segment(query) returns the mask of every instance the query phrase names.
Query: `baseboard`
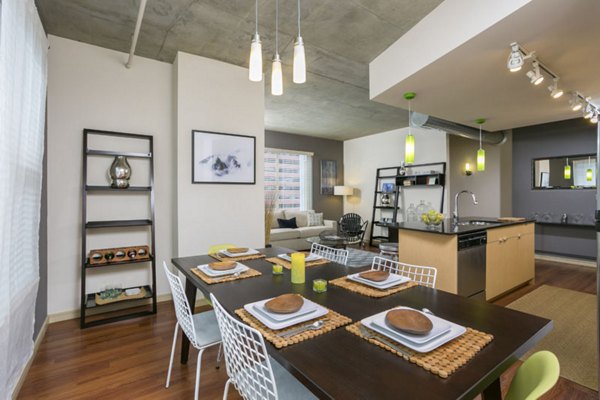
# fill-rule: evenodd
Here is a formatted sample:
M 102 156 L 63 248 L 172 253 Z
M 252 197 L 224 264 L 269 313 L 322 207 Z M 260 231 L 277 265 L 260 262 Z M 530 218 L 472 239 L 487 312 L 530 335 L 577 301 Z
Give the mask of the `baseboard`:
M 18 397 L 20 391 L 24 383 L 34 359 L 38 351 L 45 336 L 49 323 L 49 319 L 47 316 L 39 332 L 34 344 L 32 355 L 24 367 L 18 380 L 13 391 L 11 398 L 14 400 Z
M 592 268 L 597 268 L 596 261 L 587 259 L 574 258 L 574 257 L 561 256 L 545 254 L 536 253 L 535 256 L 536 259 L 547 261 L 564 263 L 574 265 L 587 267 Z
M 50 314 L 47 319 L 48 319 L 49 323 L 53 323 L 80 318 L 80 312 L 79 308 L 74 310 L 66 311 L 58 313 Z M 157 303 L 171 301 L 172 297 L 170 293 L 165 293 L 167 294 L 157 295 Z M 203 306 L 209 304 L 206 298 L 203 297 L 196 300 L 196 306 Z

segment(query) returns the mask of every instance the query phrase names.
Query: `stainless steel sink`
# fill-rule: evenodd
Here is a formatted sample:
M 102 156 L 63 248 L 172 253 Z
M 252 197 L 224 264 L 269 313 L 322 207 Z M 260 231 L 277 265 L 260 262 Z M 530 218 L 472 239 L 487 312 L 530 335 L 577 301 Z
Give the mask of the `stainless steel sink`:
M 459 226 L 490 226 L 499 224 L 500 222 L 493 221 L 475 220 L 467 220 L 465 221 L 461 221 L 456 224 Z

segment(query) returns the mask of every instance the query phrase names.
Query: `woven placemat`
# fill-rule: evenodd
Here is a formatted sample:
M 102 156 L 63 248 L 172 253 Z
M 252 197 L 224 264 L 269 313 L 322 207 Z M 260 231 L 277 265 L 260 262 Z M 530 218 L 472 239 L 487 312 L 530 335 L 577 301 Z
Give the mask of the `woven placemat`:
M 226 282 L 233 281 L 240 279 L 244 279 L 259 276 L 263 274 L 258 271 L 251 268 L 242 273 L 238 276 L 226 275 L 222 277 L 216 277 L 214 278 L 210 277 L 203 272 L 197 268 L 192 268 L 191 271 L 193 273 L 201 279 L 208 284 L 213 284 Z
M 241 308 L 234 311 L 244 322 L 260 331 L 263 336 L 277 348 L 281 348 L 307 340 L 311 339 L 352 322 L 351 319 L 336 312 L 331 310 L 324 316 L 303 322 L 302 324 L 309 324 L 318 320 L 326 320 L 323 327 L 317 330 L 310 330 L 295 335 L 288 338 L 283 338 L 276 335 L 297 328 L 298 325 L 279 330 L 271 330 L 244 309 Z
M 118 297 L 112 298 L 102 299 L 98 293 L 95 294 L 95 301 L 96 305 L 103 305 L 117 302 L 125 300 L 141 299 L 147 296 L 145 288 L 141 287 L 140 293 L 133 295 L 126 295 L 124 290 Z
M 427 353 L 422 353 L 416 352 L 398 343 L 398 347 L 406 352 L 409 355 L 404 355 L 391 348 L 375 339 L 368 339 L 363 336 L 359 329 L 360 324 L 362 323 L 358 322 L 346 327 L 348 331 L 392 353 L 397 355 L 442 378 L 446 378 L 469 361 L 482 349 L 493 340 L 493 335 L 489 334 L 470 328 L 461 336 Z M 376 337 L 380 337 L 389 340 L 390 339 L 374 331 L 366 329 Z
M 220 261 L 244 261 L 264 258 L 267 257 L 263 254 L 260 254 L 246 255 L 234 257 L 229 257 L 221 253 L 213 253 L 208 255 Z
M 287 261 L 278 257 L 270 257 L 272 258 L 268 258 L 265 260 L 274 264 L 278 264 L 289 270 L 291 269 L 291 262 Z M 312 267 L 326 264 L 330 263 L 330 261 L 326 259 L 323 258 L 318 260 L 306 262 L 305 264 L 305 268 L 309 268 Z
M 388 289 L 379 289 L 350 280 L 346 277 L 341 277 L 329 281 L 329 284 L 336 286 L 370 297 L 379 298 L 388 296 L 418 285 L 418 282 L 410 281 L 405 283 Z

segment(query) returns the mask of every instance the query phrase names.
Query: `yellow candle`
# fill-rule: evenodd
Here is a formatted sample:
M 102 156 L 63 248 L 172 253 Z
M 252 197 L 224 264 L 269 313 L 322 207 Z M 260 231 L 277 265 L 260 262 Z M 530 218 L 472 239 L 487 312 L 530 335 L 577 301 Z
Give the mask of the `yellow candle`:
M 323 279 L 316 279 L 314 280 L 313 281 L 313 291 L 320 293 L 327 291 L 327 281 Z
M 282 265 L 274 264 L 272 268 L 273 275 L 274 274 L 282 274 L 283 270 L 283 266 Z
M 305 283 L 305 257 L 304 253 L 291 253 L 291 262 L 292 266 L 291 273 L 291 282 L 295 284 L 300 284 Z

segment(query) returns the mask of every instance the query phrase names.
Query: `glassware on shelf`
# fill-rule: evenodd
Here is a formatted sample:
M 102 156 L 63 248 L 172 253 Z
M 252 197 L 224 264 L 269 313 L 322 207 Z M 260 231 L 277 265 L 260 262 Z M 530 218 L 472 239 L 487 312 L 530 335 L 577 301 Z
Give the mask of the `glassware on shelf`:
M 417 222 L 418 218 L 417 215 L 417 211 L 413 203 L 410 203 L 410 205 L 407 209 L 406 214 L 406 218 L 407 222 Z
M 437 211 L 437 210 L 433 208 L 433 206 L 431 202 L 427 202 L 427 209 L 426 211 L 428 212 L 432 210 Z
M 420 216 L 428 211 L 427 209 L 427 205 L 426 205 L 424 200 L 420 200 L 420 201 L 416 208 L 416 212 L 418 216 Z
M 573 214 L 571 218 L 572 223 L 577 224 L 582 224 L 584 221 L 584 215 L 580 213 L 576 214 Z
M 553 214 L 549 212 L 547 212 L 543 214 L 541 218 L 542 222 L 546 222 L 548 223 L 552 222 L 553 218 Z

